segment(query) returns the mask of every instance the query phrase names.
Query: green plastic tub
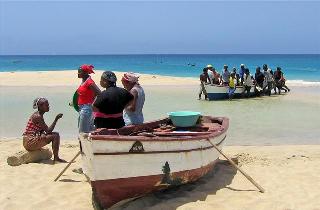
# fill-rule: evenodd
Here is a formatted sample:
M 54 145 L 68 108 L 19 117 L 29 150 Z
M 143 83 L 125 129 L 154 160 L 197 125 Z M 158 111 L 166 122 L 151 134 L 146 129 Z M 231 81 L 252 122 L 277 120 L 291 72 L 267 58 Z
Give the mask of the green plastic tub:
M 179 127 L 190 127 L 195 126 L 201 114 L 200 112 L 188 111 L 175 111 L 177 112 L 172 112 L 168 113 L 169 117 L 171 120 L 174 126 Z

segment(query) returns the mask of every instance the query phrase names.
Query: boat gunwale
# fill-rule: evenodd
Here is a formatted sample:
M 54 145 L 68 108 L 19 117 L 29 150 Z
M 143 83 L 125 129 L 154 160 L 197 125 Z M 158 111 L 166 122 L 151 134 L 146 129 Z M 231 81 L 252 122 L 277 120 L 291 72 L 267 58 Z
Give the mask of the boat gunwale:
M 209 146 L 207 147 L 201 147 L 192 149 L 184 150 L 176 150 L 158 151 L 153 151 L 135 152 L 119 152 L 101 153 L 102 152 L 93 153 L 93 155 L 122 155 L 143 154 L 150 154 L 167 153 L 181 153 L 185 152 L 185 153 L 189 152 L 200 151 L 211 149 L 215 146 Z M 221 141 L 214 145 L 218 146 L 224 142 L 227 136 L 225 134 L 225 136 Z
M 225 117 L 220 117 L 202 116 L 214 120 L 221 121 L 221 124 L 222 130 L 208 131 L 212 133 L 208 134 L 203 134 L 202 136 L 200 132 L 199 135 L 188 136 L 186 133 L 186 135 L 177 137 L 178 136 L 171 137 L 165 136 L 159 137 L 161 136 L 152 137 L 140 136 L 118 135 L 103 135 L 89 134 L 89 139 L 95 141 L 150 141 L 148 142 L 157 141 L 161 142 L 164 141 L 193 141 L 201 139 L 208 139 L 217 137 L 222 135 L 227 132 L 227 131 L 229 127 L 229 119 Z M 157 120 L 159 121 L 155 121 L 149 122 L 144 124 L 145 126 L 157 123 L 158 122 L 162 120 Z

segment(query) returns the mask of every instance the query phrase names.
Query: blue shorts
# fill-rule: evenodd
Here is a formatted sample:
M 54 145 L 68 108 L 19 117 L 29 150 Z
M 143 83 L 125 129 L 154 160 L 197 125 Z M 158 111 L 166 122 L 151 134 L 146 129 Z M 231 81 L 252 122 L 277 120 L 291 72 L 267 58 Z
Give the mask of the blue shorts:
M 229 87 L 228 94 L 229 96 L 233 95 L 236 89 L 237 88 L 233 88 Z
M 93 130 L 94 130 L 93 121 L 93 114 L 92 105 L 90 104 L 82 104 L 84 105 L 79 105 L 79 120 L 78 125 L 79 129 L 79 133 L 88 133 Z

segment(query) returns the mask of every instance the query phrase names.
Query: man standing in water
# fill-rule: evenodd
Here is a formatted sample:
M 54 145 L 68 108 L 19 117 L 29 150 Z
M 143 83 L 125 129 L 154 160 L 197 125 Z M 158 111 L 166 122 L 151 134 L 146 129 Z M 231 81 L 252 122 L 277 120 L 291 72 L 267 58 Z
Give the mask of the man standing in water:
M 207 68 L 205 68 L 204 67 L 203 72 L 200 76 L 200 83 L 199 98 L 198 98 L 200 101 L 202 93 L 205 95 L 205 100 L 209 99 L 208 98 L 207 93 L 205 88 L 205 84 L 208 84 L 208 77 Z
M 125 89 L 130 92 L 133 96 L 133 100 L 127 105 L 123 112 L 124 116 L 123 116 L 125 123 L 126 127 L 128 125 L 134 125 L 143 124 L 144 119 L 142 110 L 145 100 L 145 94 L 143 89 L 138 82 L 139 77 L 140 76 L 132 72 L 129 72 L 124 74 L 121 81 Z

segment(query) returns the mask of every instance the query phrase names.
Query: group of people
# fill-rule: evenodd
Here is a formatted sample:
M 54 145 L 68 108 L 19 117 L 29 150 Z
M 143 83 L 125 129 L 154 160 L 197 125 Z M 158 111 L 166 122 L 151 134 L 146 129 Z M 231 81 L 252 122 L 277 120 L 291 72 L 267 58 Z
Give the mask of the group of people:
M 205 96 L 205 99 L 208 99 L 207 93 L 205 88 L 205 84 L 218 85 L 229 86 L 228 93 L 230 99 L 232 99 L 235 91 L 238 86 L 242 87 L 242 97 L 249 97 L 251 88 L 253 87 L 255 94 L 259 96 L 264 94 L 270 96 L 273 88 L 275 95 L 278 89 L 278 94 L 280 94 L 282 89 L 286 92 L 291 90 L 285 85 L 285 80 L 283 72 L 281 71 L 281 67 L 277 67 L 275 73 L 270 69 L 267 64 L 263 64 L 263 72 L 261 71 L 261 67 L 257 67 L 254 77 L 250 74 L 250 70 L 242 63 L 238 72 L 234 66 L 231 72 L 228 69 L 228 65 L 224 65 L 222 72 L 219 74 L 214 67 L 209 63 L 203 70 L 203 72 L 200 76 L 200 84 L 199 99 L 201 99 L 202 92 Z
M 100 80 L 100 86 L 106 90 L 101 91 L 89 74 L 94 73 L 92 65 L 83 64 L 78 69 L 78 76 L 82 81 L 77 90 L 79 110 L 79 120 L 78 125 L 79 129 L 79 133 L 88 133 L 95 129 L 102 128 L 117 129 L 125 126 L 142 124 L 144 120 L 142 111 L 145 99 L 144 91 L 138 81 L 140 76 L 131 72 L 125 73 L 122 77 L 121 81 L 124 88 L 116 86 L 117 78 L 113 71 L 104 71 Z M 45 122 L 43 116 L 50 109 L 48 100 L 43 96 L 34 100 L 33 107 L 37 111 L 32 114 L 28 121 L 23 137 L 23 145 L 26 150 L 31 151 L 38 150 L 47 144 L 52 143 L 52 147 L 54 158 L 54 162 L 66 162 L 59 157 L 59 152 L 60 138 L 59 133 L 53 131 L 57 122 L 64 114 L 58 114 L 52 124 L 49 127 Z

